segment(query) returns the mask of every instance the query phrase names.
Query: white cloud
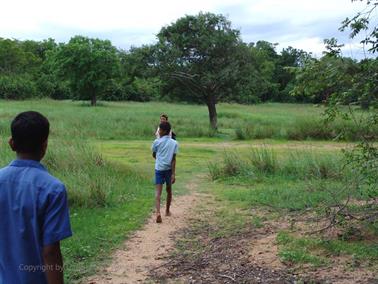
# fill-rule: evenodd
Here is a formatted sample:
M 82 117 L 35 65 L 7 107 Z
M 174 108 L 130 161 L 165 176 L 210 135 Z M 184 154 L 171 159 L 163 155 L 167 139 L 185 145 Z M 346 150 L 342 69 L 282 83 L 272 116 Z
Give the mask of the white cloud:
M 201 11 L 208 11 L 227 15 L 232 22 L 234 27 L 241 29 L 243 39 L 252 41 L 263 40 L 280 43 L 280 48 L 291 44 L 315 53 L 321 52 L 323 36 L 336 34 L 341 21 L 346 17 L 353 15 L 358 11 L 364 8 L 364 3 L 356 2 L 352 3 L 348 0 L 320 0 L 316 1 L 294 0 L 193 0 L 190 1 L 172 0 L 149 1 L 145 0 L 109 0 L 105 1 L 71 0 L 60 1 L 50 0 L 0 0 L 0 37 L 41 40 L 50 37 L 62 42 L 77 34 L 111 39 L 113 43 L 119 47 L 127 48 L 131 45 L 140 45 L 154 42 L 156 33 L 164 26 L 187 14 L 196 14 Z

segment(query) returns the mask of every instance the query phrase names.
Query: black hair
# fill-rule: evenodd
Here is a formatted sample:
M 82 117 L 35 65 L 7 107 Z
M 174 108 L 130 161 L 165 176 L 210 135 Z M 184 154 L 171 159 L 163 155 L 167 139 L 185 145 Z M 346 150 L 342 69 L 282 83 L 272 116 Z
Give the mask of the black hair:
M 164 117 L 167 122 L 168 120 L 168 115 L 167 115 L 164 113 L 163 112 L 160 116 L 160 118 Z
M 49 122 L 46 117 L 39 113 L 34 111 L 27 111 L 19 114 L 15 117 L 11 124 L 11 133 L 14 144 L 14 150 L 19 153 L 29 153 L 36 154 L 42 150 L 43 143 L 47 140 L 49 133 Z
M 162 117 L 166 118 L 167 122 L 168 120 L 168 115 L 163 113 L 163 114 L 160 115 L 160 119 Z
M 171 126 L 169 122 L 162 122 L 164 123 L 160 123 L 159 128 L 163 130 L 164 132 L 168 134 L 171 130 Z

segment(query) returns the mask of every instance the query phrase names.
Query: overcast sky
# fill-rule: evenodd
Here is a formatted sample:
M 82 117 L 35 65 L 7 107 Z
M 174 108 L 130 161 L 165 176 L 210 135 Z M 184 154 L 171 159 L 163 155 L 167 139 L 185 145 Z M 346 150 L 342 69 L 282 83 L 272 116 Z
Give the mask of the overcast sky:
M 341 21 L 361 10 L 365 7 L 364 3 L 357 2 L 353 3 L 349 0 L 236 0 L 148 0 L 102 0 L 63 0 L 0 0 L 0 37 L 6 38 L 42 40 L 50 37 L 59 42 L 67 42 L 72 36 L 81 35 L 111 40 L 117 48 L 127 49 L 131 46 L 137 46 L 156 42 L 156 35 L 162 27 L 170 24 L 182 16 L 198 14 L 200 11 L 226 15 L 234 27 L 240 30 L 243 41 L 248 42 L 255 42 L 259 40 L 264 40 L 274 43 L 278 43 L 277 52 L 289 46 L 305 50 L 319 57 L 324 49 L 323 38 L 337 37 L 340 43 L 346 44 L 342 55 L 360 59 L 364 56 L 364 50 L 357 44 L 359 40 L 351 41 L 348 37 L 348 33 L 342 33 L 338 31 Z

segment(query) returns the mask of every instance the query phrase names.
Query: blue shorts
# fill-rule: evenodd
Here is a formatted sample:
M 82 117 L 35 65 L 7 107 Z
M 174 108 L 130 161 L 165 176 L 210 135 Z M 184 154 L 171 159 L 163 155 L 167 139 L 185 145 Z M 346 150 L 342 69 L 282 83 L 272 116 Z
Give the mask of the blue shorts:
M 158 185 L 166 183 L 166 185 L 171 185 L 171 181 L 172 171 L 171 169 L 163 171 L 155 170 L 155 184 Z

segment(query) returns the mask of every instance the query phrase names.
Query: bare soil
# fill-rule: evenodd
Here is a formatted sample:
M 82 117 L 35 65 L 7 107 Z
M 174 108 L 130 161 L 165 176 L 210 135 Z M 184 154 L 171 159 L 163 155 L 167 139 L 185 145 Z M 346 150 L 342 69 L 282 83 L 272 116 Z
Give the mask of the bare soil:
M 309 225 L 297 224 L 293 227 L 290 216 L 285 216 L 281 218 L 264 222 L 264 226 L 257 228 L 252 225 L 247 226 L 242 232 L 219 237 L 215 236 L 218 228 L 214 221 L 213 213 L 207 205 L 208 212 L 197 212 L 191 221 L 192 226 L 184 228 L 176 234 L 176 252 L 165 257 L 167 263 L 150 271 L 150 277 L 154 283 L 336 283 L 341 284 L 364 283 L 378 283 L 377 274 L 371 269 L 362 266 L 354 268 L 350 265 L 353 261 L 351 257 L 343 256 L 332 257 L 330 260 L 331 264 L 323 267 L 315 267 L 308 265 L 298 265 L 291 263 L 282 263 L 278 256 L 279 249 L 276 240 L 277 232 L 283 230 L 291 230 L 299 234 L 308 231 Z M 257 210 L 253 210 L 253 215 L 266 216 L 270 213 Z
M 141 230 L 137 232 L 118 250 L 114 252 L 111 263 L 106 267 L 99 269 L 97 275 L 84 280 L 83 283 L 97 284 L 110 283 L 248 283 L 365 283 L 373 284 L 378 282 L 377 274 L 362 265 L 356 268 L 351 268 L 352 258 L 345 256 L 331 257 L 331 265 L 323 267 L 315 267 L 281 262 L 278 256 L 279 247 L 276 242 L 277 233 L 282 230 L 289 230 L 300 236 L 309 231 L 310 225 L 295 216 L 286 215 L 275 218 L 270 218 L 272 212 L 256 209 L 250 210 L 250 215 L 264 217 L 263 225 L 258 227 L 250 223 L 240 230 L 230 230 L 223 234 L 219 234 L 222 224 L 217 223 L 216 213 L 222 205 L 211 195 L 198 193 L 197 189 L 202 179 L 195 179 L 194 183 L 188 185 L 190 191 L 189 195 L 176 197 L 173 201 L 172 216 L 163 218 L 163 223 L 157 224 L 153 215 Z M 298 220 L 293 224 L 293 218 Z
M 100 269 L 96 275 L 85 280 L 81 283 L 100 284 L 111 283 L 116 284 L 139 283 L 146 283 L 148 276 L 150 270 L 165 263 L 164 257 L 172 251 L 175 244 L 173 236 L 175 232 L 187 226 L 187 219 L 190 212 L 197 202 L 198 196 L 195 191 L 196 183 L 188 184 L 191 194 L 174 198 L 172 202 L 172 216 L 167 217 L 163 216 L 163 222 L 159 224 L 156 223 L 155 214 L 152 214 L 145 226 L 128 239 L 121 248 L 115 251 L 112 257 L 112 261 L 109 266 Z

